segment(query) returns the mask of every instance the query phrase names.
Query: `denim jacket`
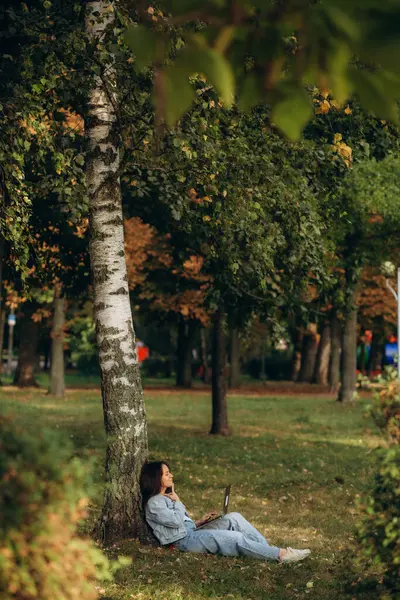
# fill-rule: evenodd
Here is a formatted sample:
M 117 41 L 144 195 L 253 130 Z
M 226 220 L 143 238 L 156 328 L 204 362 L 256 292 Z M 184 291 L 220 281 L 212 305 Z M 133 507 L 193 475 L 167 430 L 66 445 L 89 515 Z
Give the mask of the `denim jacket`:
M 193 521 L 186 515 L 186 509 L 183 503 L 179 501 L 176 502 L 161 494 L 157 494 L 149 499 L 145 508 L 145 514 L 146 520 L 161 545 L 171 544 L 183 538 L 187 535 L 187 530 L 184 523 L 186 521 Z

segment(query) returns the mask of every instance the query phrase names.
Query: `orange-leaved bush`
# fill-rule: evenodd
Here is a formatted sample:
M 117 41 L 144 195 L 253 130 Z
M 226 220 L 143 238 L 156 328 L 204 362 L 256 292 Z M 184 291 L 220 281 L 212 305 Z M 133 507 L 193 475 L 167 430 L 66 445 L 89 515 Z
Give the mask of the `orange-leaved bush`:
M 1 600 L 91 600 L 97 598 L 96 577 L 111 579 L 110 566 L 107 559 L 91 540 L 81 537 L 77 530 L 78 524 L 85 516 L 86 499 L 84 493 L 87 478 L 83 464 L 76 458 L 71 459 L 69 449 L 62 445 L 52 432 L 39 432 L 34 436 L 28 434 L 9 419 L 0 418 L 0 594 Z

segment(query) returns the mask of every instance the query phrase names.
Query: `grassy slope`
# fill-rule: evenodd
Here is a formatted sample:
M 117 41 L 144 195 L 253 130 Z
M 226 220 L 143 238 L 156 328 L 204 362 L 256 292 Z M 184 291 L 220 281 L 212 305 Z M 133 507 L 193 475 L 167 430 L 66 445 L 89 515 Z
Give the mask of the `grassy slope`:
M 133 565 L 119 574 L 117 583 L 105 586 L 103 596 L 111 600 L 134 598 L 145 600 L 160 599 L 242 598 L 278 600 L 307 597 L 330 600 L 352 598 L 351 584 L 359 575 L 349 559 L 354 551 L 353 530 L 356 514 L 354 498 L 366 491 L 373 473 L 372 449 L 378 441 L 364 417 L 362 404 L 351 407 L 338 406 L 332 399 L 304 397 L 231 397 L 229 401 L 230 419 L 234 434 L 230 439 L 208 436 L 210 401 L 206 395 L 147 391 L 147 402 L 151 458 L 170 460 L 178 493 L 196 518 L 221 504 L 223 486 L 228 482 L 233 484 L 230 510 L 242 512 L 273 544 L 312 548 L 312 557 L 303 563 L 285 566 L 257 561 L 185 554 L 170 550 L 142 548 L 134 541 L 123 542 L 115 551 L 133 556 Z M 24 392 L 0 389 L 0 410 L 11 413 L 28 428 L 36 430 L 39 423 L 59 430 L 61 435 L 71 438 L 78 454 L 85 458 L 96 458 L 93 469 L 96 482 L 90 519 L 95 519 L 101 499 L 101 477 L 104 443 L 100 397 L 96 391 L 70 391 L 66 401 L 57 401 L 38 390 Z

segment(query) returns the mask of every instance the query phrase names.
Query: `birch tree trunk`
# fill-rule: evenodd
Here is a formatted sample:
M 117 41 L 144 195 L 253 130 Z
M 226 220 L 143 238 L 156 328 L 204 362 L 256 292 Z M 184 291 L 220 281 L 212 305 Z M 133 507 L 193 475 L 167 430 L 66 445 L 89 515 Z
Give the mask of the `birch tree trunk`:
M 226 366 L 226 356 L 224 326 L 224 312 L 222 308 L 219 308 L 214 319 L 212 354 L 212 424 L 210 434 L 230 435 L 230 431 L 228 423 L 226 389 L 226 376 L 225 372 Z
M 116 132 L 116 117 L 113 104 L 116 97 L 116 81 L 112 55 L 104 65 L 103 80 L 107 82 L 107 91 L 103 86 L 101 78 L 96 76 L 95 85 L 90 97 L 88 115 L 85 127 L 89 145 L 89 153 L 87 161 L 87 181 L 90 209 L 90 254 L 94 301 L 94 310 L 101 375 L 101 385 L 107 443 L 105 471 L 106 487 L 98 533 L 104 543 L 109 544 L 121 538 L 134 537 L 147 538 L 147 528 L 141 516 L 141 502 L 139 482 L 141 468 L 148 455 L 147 428 L 146 417 L 129 295 L 125 257 L 121 194 L 118 172 L 119 164 L 119 138 Z M 115 21 L 112 4 L 106 0 L 88 1 L 88 11 L 86 19 L 86 32 L 100 50 L 104 49 L 105 30 Z
M 65 310 L 65 300 L 62 294 L 61 287 L 56 285 L 54 294 L 53 311 L 53 322 L 51 336 L 52 340 L 51 345 L 51 361 L 50 384 L 49 393 L 59 398 L 63 398 L 65 394 L 64 352 L 64 340 Z

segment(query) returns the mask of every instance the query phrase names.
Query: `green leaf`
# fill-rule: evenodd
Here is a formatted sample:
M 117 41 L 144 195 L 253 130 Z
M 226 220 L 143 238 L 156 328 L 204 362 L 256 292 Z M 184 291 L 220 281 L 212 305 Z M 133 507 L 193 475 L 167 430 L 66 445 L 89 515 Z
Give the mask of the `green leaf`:
M 124 36 L 124 42 L 134 51 L 137 66 L 140 71 L 151 65 L 155 59 L 156 55 L 156 48 L 157 40 L 154 32 L 150 29 L 144 26 L 138 25 L 140 26 L 131 26 L 126 29 Z
M 206 78 L 216 89 L 221 99 L 226 106 L 230 107 L 233 103 L 235 86 L 234 77 L 231 65 L 225 57 L 206 45 L 199 45 L 204 44 L 204 40 L 196 40 L 196 46 L 189 46 L 183 49 L 181 53 L 179 54 L 175 63 L 178 69 L 185 70 L 188 76 L 197 73 L 203 74 Z
M 258 80 L 255 74 L 252 73 L 247 75 L 242 86 L 239 97 L 238 106 L 239 110 L 246 112 L 250 111 L 254 107 L 261 103 L 262 99 Z
M 287 84 L 279 90 L 284 93 L 282 99 L 275 104 L 271 112 L 271 120 L 290 140 L 295 141 L 299 139 L 303 129 L 311 117 L 312 113 L 312 106 L 310 98 L 304 89 L 297 85 Z
M 338 42 L 332 47 L 331 52 L 327 60 L 330 73 L 329 78 L 330 87 L 332 90 L 333 96 L 341 105 L 351 95 L 352 89 L 352 82 L 349 76 L 349 64 L 352 54 L 350 47 L 342 42 Z
M 165 95 L 164 105 L 163 110 L 166 123 L 170 128 L 179 120 L 190 106 L 195 97 L 195 91 L 193 86 L 189 81 L 187 71 L 180 68 L 176 65 L 172 65 L 159 75 L 163 80 Z M 157 97 L 154 100 L 159 101 Z
M 346 38 L 354 41 L 359 40 L 361 36 L 360 25 L 356 18 L 347 13 L 331 3 L 322 5 L 321 7 L 328 17 L 331 22 L 339 33 Z
M 370 72 L 366 70 L 354 69 L 352 73 L 352 77 L 355 87 L 355 91 L 359 97 L 361 102 L 366 109 L 372 111 L 375 115 L 389 120 L 397 124 L 399 119 L 397 103 L 394 96 L 399 87 L 399 80 L 392 80 L 386 72 Z

